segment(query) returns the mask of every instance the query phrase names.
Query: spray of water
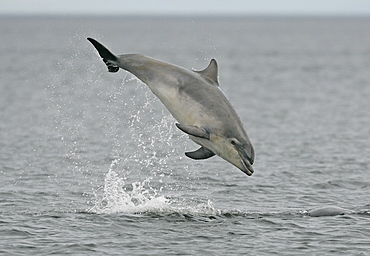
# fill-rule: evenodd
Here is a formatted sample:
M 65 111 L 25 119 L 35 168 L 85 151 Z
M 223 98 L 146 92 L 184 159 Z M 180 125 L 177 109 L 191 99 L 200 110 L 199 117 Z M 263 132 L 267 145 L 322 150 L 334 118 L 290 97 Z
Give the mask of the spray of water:
M 152 178 L 147 178 L 141 182 L 133 182 L 130 187 L 125 185 L 127 185 L 124 178 L 114 171 L 115 166 L 120 160 L 113 160 L 111 164 L 108 172 L 105 177 L 105 180 L 102 197 L 97 197 L 93 207 L 87 211 L 91 213 L 102 214 L 129 213 L 131 214 L 144 213 L 161 213 L 165 214 L 176 213 L 186 214 L 213 215 L 221 214 L 221 211 L 215 209 L 212 202 L 209 200 L 204 203 L 200 203 L 194 206 L 175 203 L 161 194 L 162 188 L 158 190 L 151 186 L 151 182 Z
M 154 189 L 150 185 L 151 178 L 147 178 L 141 182 L 134 182 L 131 189 L 126 188 L 124 178 L 120 177 L 113 169 L 119 160 L 113 160 L 109 170 L 105 177 L 105 182 L 102 197 L 97 199 L 94 206 L 89 211 L 89 212 L 101 214 L 124 213 L 135 213 L 168 211 L 171 207 L 169 200 L 162 196 Z
M 120 101 L 122 93 L 131 94 L 120 89 L 117 95 L 112 95 L 110 104 L 116 104 L 116 109 L 125 104 L 124 118 L 103 118 L 107 129 L 107 133 L 114 137 L 115 147 L 114 157 L 105 176 L 104 185 L 99 189 L 95 191 L 95 199 L 92 206 L 88 211 L 93 213 L 104 214 L 119 213 L 178 212 L 215 214 L 215 210 L 211 201 L 196 202 L 195 206 L 190 206 L 183 202 L 175 199 L 176 190 L 181 179 L 173 178 L 173 165 L 168 165 L 169 158 L 173 164 L 175 156 L 180 157 L 183 153 L 183 148 L 176 147 L 174 119 L 162 108 L 155 108 L 156 100 L 142 83 L 132 78 L 125 78 L 121 88 L 128 88 L 127 83 L 138 82 L 137 86 L 128 103 Z M 122 119 L 127 120 L 125 130 L 124 138 L 117 136 L 120 129 L 111 127 L 120 127 L 115 123 L 123 124 Z M 183 166 L 182 174 L 186 175 L 187 166 Z M 107 113 L 113 112 L 108 108 Z M 137 97 L 140 93 L 141 97 Z

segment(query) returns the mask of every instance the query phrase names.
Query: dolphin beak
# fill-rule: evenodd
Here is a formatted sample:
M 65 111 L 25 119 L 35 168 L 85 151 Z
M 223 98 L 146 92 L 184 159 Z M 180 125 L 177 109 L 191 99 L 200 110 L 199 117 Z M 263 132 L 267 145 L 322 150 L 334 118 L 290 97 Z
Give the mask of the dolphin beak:
M 254 173 L 254 169 L 253 169 L 252 165 L 249 160 L 244 158 L 241 156 L 240 155 L 240 160 L 242 164 L 242 168 L 240 168 L 240 170 L 247 174 L 249 176 L 250 176 Z
M 254 170 L 252 166 L 254 161 L 254 150 L 253 146 L 249 143 L 247 146 L 237 145 L 237 149 L 239 156 L 241 164 L 240 163 L 239 169 L 245 173 L 249 176 L 251 176 L 254 172 Z

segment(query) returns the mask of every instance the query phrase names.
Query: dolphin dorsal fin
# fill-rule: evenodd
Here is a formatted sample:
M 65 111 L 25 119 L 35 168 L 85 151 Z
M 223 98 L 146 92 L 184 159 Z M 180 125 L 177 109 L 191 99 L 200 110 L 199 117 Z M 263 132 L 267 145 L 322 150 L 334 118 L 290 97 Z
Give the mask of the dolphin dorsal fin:
M 212 81 L 215 85 L 219 86 L 218 79 L 218 67 L 217 63 L 215 59 L 212 59 L 210 62 L 210 63 L 206 69 L 199 71 L 194 71 L 202 75 L 206 78 Z

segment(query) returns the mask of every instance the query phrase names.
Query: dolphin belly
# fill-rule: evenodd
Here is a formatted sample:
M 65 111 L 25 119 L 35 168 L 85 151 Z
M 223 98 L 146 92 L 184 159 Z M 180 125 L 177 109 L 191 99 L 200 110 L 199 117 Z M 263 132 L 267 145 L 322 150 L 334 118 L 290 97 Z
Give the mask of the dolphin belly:
M 181 91 L 178 87 L 172 85 L 164 84 L 157 84 L 154 86 L 149 84 L 149 86 L 152 91 L 161 101 L 170 112 L 175 119 L 180 123 L 189 125 L 202 126 L 207 126 L 207 124 L 213 124 L 218 121 L 214 116 L 210 115 L 203 105 L 190 96 Z

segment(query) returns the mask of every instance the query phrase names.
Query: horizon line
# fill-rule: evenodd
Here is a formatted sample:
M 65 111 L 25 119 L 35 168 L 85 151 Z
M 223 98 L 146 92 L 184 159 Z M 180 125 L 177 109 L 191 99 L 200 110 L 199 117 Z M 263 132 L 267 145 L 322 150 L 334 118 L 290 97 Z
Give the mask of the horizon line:
M 8 17 L 57 17 L 99 17 L 110 18 L 108 17 L 116 18 L 120 17 L 135 18 L 199 18 L 370 18 L 370 14 L 360 13 L 244 13 L 206 13 L 208 14 L 198 13 L 191 14 L 185 13 L 178 13 L 174 14 L 166 13 L 81 13 L 40 13 L 4 13 L 0 12 L 1 18 Z

